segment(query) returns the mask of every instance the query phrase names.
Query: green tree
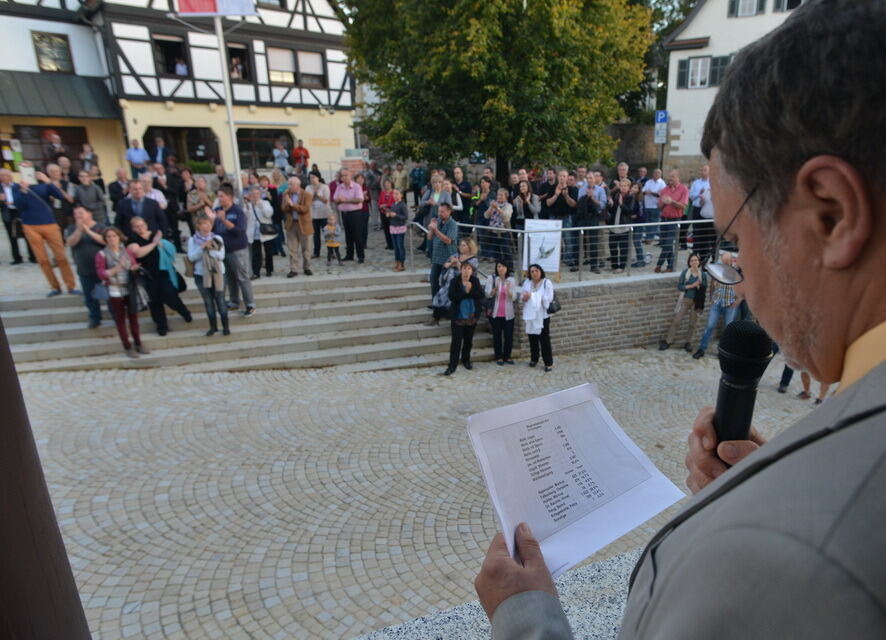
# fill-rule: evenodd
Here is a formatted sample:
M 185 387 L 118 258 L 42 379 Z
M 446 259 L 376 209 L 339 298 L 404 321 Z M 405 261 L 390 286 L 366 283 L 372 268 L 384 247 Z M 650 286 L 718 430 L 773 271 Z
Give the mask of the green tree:
M 510 158 L 543 162 L 585 163 L 608 157 L 615 145 L 604 129 L 624 115 L 616 97 L 636 87 L 643 78 L 643 59 L 653 39 L 650 9 L 624 0 L 451 0 L 447 3 L 424 0 L 339 0 L 334 5 L 347 28 L 346 39 L 356 80 L 372 85 L 380 99 L 360 126 L 374 144 L 397 156 L 445 163 L 476 150 L 496 158 L 500 174 L 507 171 Z

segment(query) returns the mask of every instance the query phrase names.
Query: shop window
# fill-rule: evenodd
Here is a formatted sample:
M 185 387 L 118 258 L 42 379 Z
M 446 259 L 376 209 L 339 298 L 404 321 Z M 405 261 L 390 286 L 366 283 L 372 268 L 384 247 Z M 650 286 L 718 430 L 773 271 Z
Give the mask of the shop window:
M 295 84 L 296 74 L 296 67 L 294 51 L 287 49 L 268 47 L 267 52 L 269 79 L 272 83 L 285 84 Z
M 321 89 L 326 87 L 323 56 L 320 53 L 299 51 L 298 56 L 299 86 L 307 88 L 317 88 Z
M 89 142 L 85 127 L 51 127 L 27 125 L 14 125 L 14 138 L 20 141 L 22 148 L 23 159 L 31 162 L 39 166 L 44 166 L 49 161 L 54 159 L 56 152 L 52 145 L 54 135 L 58 135 L 71 160 L 76 161 L 82 149 L 83 144 Z
M 239 43 L 228 43 L 227 48 L 230 78 L 233 81 L 250 81 L 252 77 L 250 66 L 249 51 L 247 46 Z
M 243 169 L 256 169 L 273 167 L 273 150 L 276 142 L 282 140 L 289 151 L 293 149 L 293 138 L 288 130 L 258 129 L 237 129 L 237 141 L 240 157 L 240 162 Z
M 41 32 L 32 32 L 32 41 L 35 49 L 38 65 L 41 72 L 60 73 L 74 73 L 74 68 L 68 39 L 67 35 Z
M 157 68 L 161 74 L 180 76 L 189 76 L 190 74 L 185 44 L 183 38 L 177 36 L 154 34 L 153 40 L 156 63 Z
M 179 166 L 187 165 L 193 169 L 195 173 L 211 173 L 214 165 L 219 157 L 218 142 L 213 130 L 209 128 L 189 127 L 149 126 L 141 141 L 150 154 L 155 146 L 155 140 L 159 137 L 164 139 L 166 146 L 175 157 Z

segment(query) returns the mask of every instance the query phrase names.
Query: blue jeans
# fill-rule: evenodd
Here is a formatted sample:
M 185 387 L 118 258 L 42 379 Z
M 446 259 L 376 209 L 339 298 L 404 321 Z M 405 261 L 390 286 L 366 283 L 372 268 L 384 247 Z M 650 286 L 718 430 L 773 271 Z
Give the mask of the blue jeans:
M 668 264 L 667 268 L 672 270 L 674 269 L 675 259 L 674 247 L 676 239 L 676 226 L 670 225 L 666 226 L 662 226 L 660 231 L 661 251 L 657 263 L 657 267 L 661 267 L 667 259 Z
M 645 221 L 648 223 L 659 223 L 661 219 L 659 208 L 645 208 Z M 660 235 L 660 228 L 657 226 L 651 226 L 649 227 L 645 227 L 644 239 L 648 238 L 650 239 L 656 235 Z
M 84 296 L 85 305 L 88 310 L 88 318 L 91 324 L 98 324 L 101 320 L 101 305 L 100 301 L 95 299 L 92 294 L 94 287 L 102 281 L 95 275 L 90 275 L 86 276 L 78 274 L 81 285 L 81 289 Z
M 568 231 L 564 230 L 574 228 L 574 221 L 573 216 L 567 216 L 562 219 L 562 225 L 565 249 L 564 254 L 561 261 L 570 266 L 576 266 L 578 262 L 578 232 Z
M 642 234 L 640 229 L 635 229 L 633 234 L 633 238 L 635 253 L 635 261 L 638 265 L 642 261 L 645 265 L 645 255 L 644 246 L 642 240 Z
M 705 351 L 710 341 L 712 334 L 718 323 L 721 317 L 724 318 L 724 328 L 736 319 L 738 307 L 729 308 L 719 301 L 711 303 L 706 327 L 702 336 L 699 346 L 699 350 Z
M 393 244 L 395 261 L 401 262 L 405 262 L 405 251 L 404 242 L 405 234 L 391 234 L 391 239 Z

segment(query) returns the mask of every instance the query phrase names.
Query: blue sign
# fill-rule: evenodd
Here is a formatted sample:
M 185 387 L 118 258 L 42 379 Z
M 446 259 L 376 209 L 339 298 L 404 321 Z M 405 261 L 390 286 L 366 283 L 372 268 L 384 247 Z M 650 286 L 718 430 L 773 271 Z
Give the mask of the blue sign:
M 667 110 L 657 110 L 655 113 L 655 123 L 667 123 L 669 120 L 669 116 Z

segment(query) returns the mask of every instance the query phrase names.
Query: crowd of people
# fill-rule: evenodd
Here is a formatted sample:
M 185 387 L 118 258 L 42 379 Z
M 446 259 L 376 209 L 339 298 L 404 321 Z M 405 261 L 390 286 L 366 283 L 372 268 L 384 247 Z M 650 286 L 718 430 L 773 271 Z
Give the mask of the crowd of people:
M 31 261 L 38 262 L 50 286 L 49 296 L 67 293 L 84 296 L 90 329 L 101 325 L 101 302 L 106 300 L 127 354 L 135 358 L 144 351 L 138 330 L 138 309 L 148 308 L 159 336 L 168 333 L 167 307 L 191 323 L 192 315 L 179 296 L 188 283 L 175 267 L 177 253 L 184 254 L 186 275 L 194 277 L 208 317 L 208 335 L 230 334 L 229 312 L 240 311 L 246 319 L 258 312 L 251 281 L 274 274 L 274 257 L 288 259 L 287 277 L 313 276 L 312 266 L 326 248 L 326 266 L 365 262 L 369 231 L 373 220 L 393 258 L 392 271 L 405 271 L 407 236 L 411 221 L 430 262 L 431 324 L 448 318 L 452 325 L 453 355 L 446 373 L 454 373 L 459 362 L 469 369 L 473 327 L 485 315 L 494 336 L 496 362 L 510 365 L 515 313 L 522 313 L 530 342 L 532 367 L 542 360 L 546 371 L 552 368 L 549 308 L 553 299 L 553 283 L 536 264 L 520 286 L 514 281 L 514 243 L 506 230 L 525 228 L 526 219 L 559 219 L 563 228 L 563 262 L 575 271 L 579 260 L 599 273 L 607 256 L 612 272 L 623 272 L 633 249 L 635 268 L 648 264 L 644 246 L 657 241 L 662 250 L 655 271 L 673 271 L 676 252 L 689 240 L 672 226 L 654 226 L 662 220 L 711 219 L 713 212 L 706 166 L 691 186 L 681 185 L 678 171 L 670 171 L 666 183 L 659 168 L 649 175 L 643 166 L 631 177 L 627 163 L 619 163 L 609 183 L 601 170 L 516 170 L 502 187 L 488 166 L 474 184 L 462 167 L 430 170 L 418 163 L 408 173 L 401 162 L 381 168 L 373 161 L 361 172 L 342 168 L 328 185 L 300 139 L 291 152 L 282 140 L 273 148 L 273 169 L 263 176 L 255 169 L 243 171 L 239 182 L 219 164 L 208 178 L 180 164 L 161 136 L 148 151 L 134 138 L 125 154 L 129 166 L 116 169 L 113 182 L 104 183 L 98 157 L 87 143 L 77 157 L 54 135 L 41 170 L 15 184 L 9 171 L 0 172 L 2 208 L 16 264 L 23 262 L 19 240 L 24 236 Z M 691 333 L 698 311 L 691 305 L 697 286 L 690 277 L 665 345 L 688 313 Z M 694 239 L 699 269 L 713 248 L 707 225 L 696 225 Z M 590 227 L 581 257 L 574 227 Z M 630 248 L 626 224 L 653 223 L 637 229 Z M 64 247 L 69 247 L 81 285 L 78 289 Z M 111 250 L 105 237 L 108 229 L 122 241 Z

